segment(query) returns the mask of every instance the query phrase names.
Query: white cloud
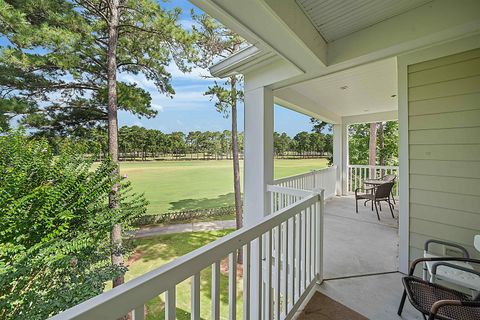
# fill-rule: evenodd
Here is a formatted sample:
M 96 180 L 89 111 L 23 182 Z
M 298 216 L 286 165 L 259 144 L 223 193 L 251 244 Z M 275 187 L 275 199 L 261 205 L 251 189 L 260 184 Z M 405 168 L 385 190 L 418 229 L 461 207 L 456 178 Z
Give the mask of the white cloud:
M 156 111 L 162 112 L 164 109 L 165 108 L 161 105 L 157 104 L 152 104 L 153 109 L 158 110 Z
M 204 69 L 199 67 L 193 67 L 191 71 L 192 72 L 185 73 L 181 71 L 175 63 L 171 63 L 166 69 L 172 76 L 172 79 L 177 79 L 195 80 L 212 81 L 216 79 L 217 78 L 212 78 L 212 77 L 208 69 Z

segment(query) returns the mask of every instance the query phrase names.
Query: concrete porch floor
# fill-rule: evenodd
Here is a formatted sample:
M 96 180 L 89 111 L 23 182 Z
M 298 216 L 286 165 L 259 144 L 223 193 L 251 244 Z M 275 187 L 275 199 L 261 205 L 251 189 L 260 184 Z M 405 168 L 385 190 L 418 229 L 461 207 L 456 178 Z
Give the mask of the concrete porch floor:
M 396 315 L 399 302 L 402 294 L 401 273 L 397 273 L 398 267 L 398 200 L 393 219 L 387 205 L 382 207 L 380 214 L 381 221 L 377 220 L 376 213 L 359 201 L 359 214 L 355 213 L 355 201 L 353 196 L 331 198 L 326 201 L 324 222 L 325 226 L 324 251 L 324 283 L 320 286 L 319 291 L 329 297 L 370 319 L 422 319 L 420 314 L 407 302 L 401 318 Z M 327 317 L 313 314 L 303 315 L 299 319 L 338 319 L 333 316 Z M 314 306 L 310 305 L 310 309 L 316 310 Z

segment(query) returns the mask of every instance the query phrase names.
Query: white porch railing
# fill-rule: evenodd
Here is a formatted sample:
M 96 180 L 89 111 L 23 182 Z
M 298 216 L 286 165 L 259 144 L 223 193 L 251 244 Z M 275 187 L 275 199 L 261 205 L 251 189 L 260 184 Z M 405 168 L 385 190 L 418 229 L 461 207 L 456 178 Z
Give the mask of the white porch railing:
M 243 228 L 122 285 L 82 303 L 52 318 L 56 320 L 63 319 L 116 319 L 130 312 L 134 320 L 145 319 L 144 306 L 147 302 L 165 292 L 165 319 L 172 320 L 176 318 L 176 286 L 185 280 L 191 278 L 191 319 L 200 319 L 200 272 L 208 267 L 212 269 L 211 319 L 220 319 L 220 260 L 228 256 L 229 269 L 228 276 L 228 319 L 236 319 L 236 300 L 237 290 L 236 281 L 237 251 L 243 248 L 243 319 L 291 319 L 317 282 L 322 281 L 323 192 L 311 192 L 294 190 L 297 200 L 265 218 L 255 226 Z M 292 189 L 276 190 L 284 194 L 291 194 Z M 252 270 L 264 270 L 253 277 Z
M 273 180 L 273 185 L 283 187 L 294 189 L 307 190 L 312 191 L 318 189 L 324 189 L 325 199 L 335 195 L 336 191 L 336 174 L 337 166 L 332 166 L 327 168 L 316 170 L 309 172 L 297 175 L 279 179 Z M 286 199 L 287 203 L 292 203 L 290 199 L 287 201 Z
M 363 187 L 363 181 L 369 179 L 375 179 L 379 178 L 384 175 L 388 175 L 393 174 L 397 176 L 396 183 L 393 192 L 395 196 L 399 196 L 398 184 L 399 170 L 399 166 L 387 166 L 355 165 L 348 165 L 348 192 L 354 192 L 356 188 Z

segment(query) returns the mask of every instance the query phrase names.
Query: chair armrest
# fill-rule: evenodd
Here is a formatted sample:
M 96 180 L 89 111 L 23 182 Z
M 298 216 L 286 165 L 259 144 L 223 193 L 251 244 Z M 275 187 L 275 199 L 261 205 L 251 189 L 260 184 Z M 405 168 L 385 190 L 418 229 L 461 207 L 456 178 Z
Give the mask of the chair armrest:
M 432 275 L 436 275 L 437 271 L 437 268 L 440 266 L 446 266 L 450 268 L 459 270 L 476 275 L 480 277 L 480 272 L 473 269 L 466 268 L 466 267 L 450 263 L 442 261 L 438 262 L 437 262 L 432 265 Z
M 451 257 L 430 257 L 428 258 L 419 258 L 413 261 L 410 267 L 409 274 L 409 276 L 412 276 L 415 270 L 416 265 L 417 265 L 422 262 L 432 262 L 439 261 L 437 262 L 445 261 L 449 261 L 466 262 L 478 264 L 480 265 L 480 260 L 478 259 L 467 258 L 461 257 L 463 258 Z
M 462 246 L 455 243 L 439 240 L 434 239 L 430 239 L 426 241 L 424 245 L 424 249 L 427 253 L 429 250 L 429 245 L 432 243 L 434 243 L 442 245 L 459 249 L 462 253 L 465 258 L 469 258 L 470 257 L 468 251 Z
M 429 320 L 431 319 L 433 320 L 437 314 L 440 308 L 447 306 L 463 306 L 469 308 L 476 308 L 480 307 L 480 301 L 472 301 L 452 300 L 439 300 L 434 303 L 431 308 L 430 313 Z

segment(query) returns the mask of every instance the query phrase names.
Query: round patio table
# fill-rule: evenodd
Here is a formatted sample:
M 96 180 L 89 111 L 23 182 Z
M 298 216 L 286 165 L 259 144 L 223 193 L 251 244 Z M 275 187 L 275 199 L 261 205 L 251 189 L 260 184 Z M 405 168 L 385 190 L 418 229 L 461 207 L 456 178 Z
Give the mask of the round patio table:
M 364 183 L 366 185 L 370 185 L 374 187 L 375 188 L 382 184 L 383 184 L 389 181 L 386 181 L 378 179 L 371 179 L 369 180 L 364 180 L 363 184 Z

